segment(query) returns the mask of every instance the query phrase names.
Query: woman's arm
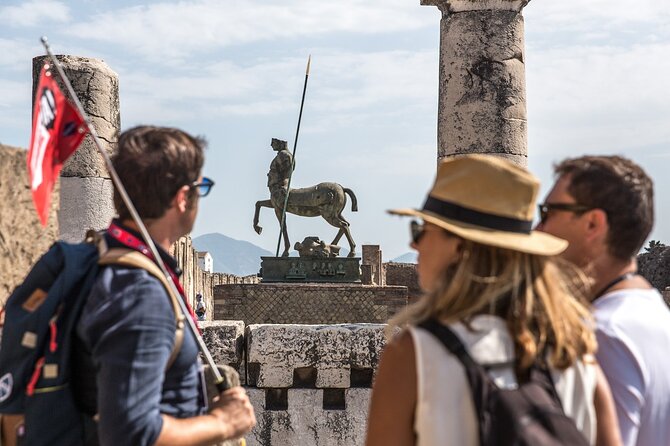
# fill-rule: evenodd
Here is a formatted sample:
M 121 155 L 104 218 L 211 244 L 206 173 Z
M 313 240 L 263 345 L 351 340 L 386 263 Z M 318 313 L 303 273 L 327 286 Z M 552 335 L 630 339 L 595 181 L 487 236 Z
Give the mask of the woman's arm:
M 610 388 L 605 376 L 597 363 L 596 365 L 596 386 L 594 394 L 594 404 L 596 413 L 597 427 L 597 435 L 596 446 L 617 446 L 621 445 L 621 437 L 615 408 Z
M 413 343 L 409 331 L 404 331 L 401 335 L 389 342 L 383 351 L 373 387 L 368 420 L 366 446 L 413 446 L 416 442 L 413 428 L 415 407 L 417 400 L 417 381 Z

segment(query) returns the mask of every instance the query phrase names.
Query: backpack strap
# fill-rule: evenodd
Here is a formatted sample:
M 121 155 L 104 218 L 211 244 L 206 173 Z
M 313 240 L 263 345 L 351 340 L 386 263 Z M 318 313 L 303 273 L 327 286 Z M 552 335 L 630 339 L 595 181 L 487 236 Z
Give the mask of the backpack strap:
M 144 255 L 134 250 L 122 248 L 113 248 L 111 249 L 105 249 L 101 255 L 98 262 L 101 265 L 121 265 L 131 267 L 144 269 L 155 277 L 162 283 L 166 290 L 171 301 L 174 310 L 176 321 L 175 342 L 166 366 L 165 371 L 170 368 L 177 356 L 183 343 L 184 333 L 184 316 L 178 301 L 179 297 L 174 294 L 166 278 L 159 267 L 152 261 Z M 100 244 L 98 246 L 100 250 Z
M 474 400 L 478 414 L 483 414 L 483 402 L 486 401 L 489 386 L 498 387 L 486 372 L 486 367 L 478 363 L 470 356 L 460 338 L 448 327 L 439 322 L 435 319 L 431 318 L 417 325 L 425 329 L 436 337 L 462 364 L 465 370 L 468 381 L 471 387 Z M 540 385 L 555 401 L 563 411 L 562 402 L 556 390 L 551 373 L 547 366 L 536 361 L 531 367 L 529 373 L 530 380 Z

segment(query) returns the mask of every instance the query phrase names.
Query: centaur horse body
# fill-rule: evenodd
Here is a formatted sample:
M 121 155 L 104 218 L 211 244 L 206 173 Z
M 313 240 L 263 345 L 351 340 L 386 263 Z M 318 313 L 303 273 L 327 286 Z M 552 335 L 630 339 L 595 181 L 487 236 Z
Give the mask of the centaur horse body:
M 349 229 L 349 222 L 341 215 L 347 201 L 346 194 L 352 199 L 352 211 L 357 211 L 357 200 L 353 191 L 336 183 L 324 182 L 311 187 L 291 189 L 286 207 L 286 212 L 296 215 L 310 217 L 321 216 L 331 225 L 339 229 L 338 233 L 331 244 L 337 245 L 342 236 L 346 237 L 350 247 L 349 257 L 355 255 L 355 244 Z M 259 224 L 260 209 L 264 207 L 273 208 L 276 216 L 281 226 L 282 212 L 288 190 L 288 178 L 293 167 L 292 155 L 286 149 L 286 141 L 272 139 L 272 146 L 278 153 L 271 165 L 268 175 L 268 185 L 271 195 L 270 199 L 256 202 L 253 226 L 256 232 L 260 235 L 262 228 Z M 282 256 L 288 256 L 290 243 L 286 223 L 282 231 L 284 242 L 284 250 Z

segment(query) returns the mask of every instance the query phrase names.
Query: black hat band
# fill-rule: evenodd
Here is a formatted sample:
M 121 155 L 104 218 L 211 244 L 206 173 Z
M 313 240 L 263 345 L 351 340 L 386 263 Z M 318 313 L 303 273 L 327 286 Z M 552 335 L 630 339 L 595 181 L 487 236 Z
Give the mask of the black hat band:
M 530 234 L 532 227 L 532 221 L 523 220 L 500 216 L 470 209 L 451 202 L 438 199 L 429 195 L 423 207 L 423 211 L 428 211 L 439 215 L 445 218 L 458 221 L 464 223 L 495 230 L 525 234 Z

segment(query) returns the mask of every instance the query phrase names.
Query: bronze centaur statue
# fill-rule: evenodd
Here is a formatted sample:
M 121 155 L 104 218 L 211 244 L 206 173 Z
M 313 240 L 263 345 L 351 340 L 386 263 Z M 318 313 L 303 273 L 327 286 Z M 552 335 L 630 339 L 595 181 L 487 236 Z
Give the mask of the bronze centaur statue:
M 346 194 L 350 196 L 352 203 L 352 211 L 357 211 L 357 199 L 352 190 L 331 182 L 324 182 L 308 188 L 291 189 L 289 194 L 286 212 L 301 216 L 312 217 L 321 216 L 331 225 L 339 229 L 338 233 L 331 244 L 337 245 L 342 236 L 346 237 L 350 247 L 349 257 L 355 256 L 355 243 L 350 233 L 348 221 L 341 215 L 347 201 Z M 288 190 L 288 180 L 293 168 L 293 157 L 287 149 L 287 142 L 272 138 L 272 149 L 278 152 L 271 164 L 268 176 L 268 186 L 271 196 L 269 200 L 256 201 L 253 227 L 259 235 L 263 229 L 258 223 L 261 207 L 274 208 L 276 216 L 281 225 L 282 211 Z M 284 250 L 281 256 L 288 257 L 290 245 L 287 228 L 285 223 L 282 233 L 284 242 Z

